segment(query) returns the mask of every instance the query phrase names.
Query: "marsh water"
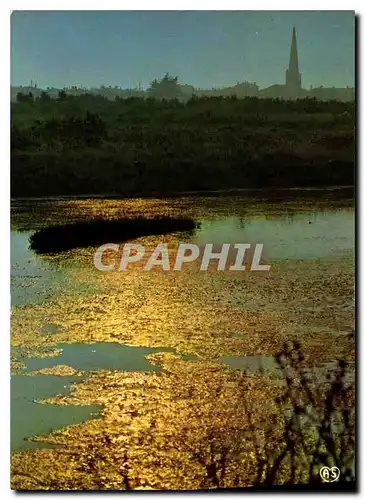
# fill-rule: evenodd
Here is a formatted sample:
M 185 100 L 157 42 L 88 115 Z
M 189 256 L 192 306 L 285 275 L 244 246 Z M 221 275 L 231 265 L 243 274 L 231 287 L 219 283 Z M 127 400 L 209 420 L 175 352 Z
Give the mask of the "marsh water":
M 255 278 L 251 278 L 250 288 L 244 288 L 236 274 L 227 272 L 206 273 L 193 270 L 177 273 L 152 272 L 144 273 L 137 267 L 124 272 L 102 273 L 96 269 L 93 262 L 94 248 L 79 249 L 54 255 L 38 255 L 29 248 L 29 236 L 43 227 L 99 217 L 117 218 L 123 216 L 175 215 L 192 217 L 201 224 L 193 233 L 174 233 L 163 238 L 153 237 L 139 238 L 138 243 L 152 246 L 160 241 L 222 244 L 227 243 L 263 243 L 266 261 L 279 270 L 293 262 L 329 262 L 334 258 L 352 258 L 354 250 L 354 210 L 351 192 L 298 193 L 272 200 L 264 195 L 254 197 L 245 195 L 116 200 L 96 199 L 12 200 L 11 262 L 12 354 L 22 366 L 12 375 L 12 436 L 12 450 L 47 445 L 30 442 L 27 438 L 88 419 L 101 417 L 102 408 L 89 406 L 65 406 L 39 403 L 44 399 L 68 392 L 90 372 L 97 370 L 160 371 L 159 367 L 149 361 L 148 355 L 161 351 L 174 352 L 191 359 L 204 357 L 226 363 L 234 368 L 258 370 L 258 357 L 253 354 L 241 357 L 234 352 L 219 351 L 221 339 L 228 335 L 238 339 L 247 333 L 237 328 L 236 316 L 241 309 L 259 310 L 282 307 L 269 298 L 264 305 L 255 295 Z M 59 366 L 68 366 L 80 373 L 76 376 L 62 376 L 51 374 L 31 374 L 35 371 Z M 40 356 L 45 349 L 54 349 L 55 355 Z M 264 365 L 273 366 L 268 356 Z

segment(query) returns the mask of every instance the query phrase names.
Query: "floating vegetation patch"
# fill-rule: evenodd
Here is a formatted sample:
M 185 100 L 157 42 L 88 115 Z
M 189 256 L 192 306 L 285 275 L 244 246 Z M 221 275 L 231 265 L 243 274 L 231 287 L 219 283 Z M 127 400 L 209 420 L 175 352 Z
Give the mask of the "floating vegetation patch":
M 116 220 L 102 220 L 82 221 L 71 224 L 53 226 L 42 229 L 34 234 L 30 238 L 30 248 L 41 254 L 44 253 L 56 253 L 70 250 L 76 248 L 81 248 L 109 243 L 120 243 L 143 236 L 162 235 L 178 231 L 192 231 L 197 228 L 197 224 L 194 220 L 187 218 L 175 218 L 164 216 L 158 216 L 151 218 L 127 218 Z
M 80 372 L 69 366 L 65 365 L 55 365 L 55 366 L 43 368 L 30 372 L 24 374 L 27 375 L 55 375 L 61 377 L 80 376 L 84 375 L 84 372 Z

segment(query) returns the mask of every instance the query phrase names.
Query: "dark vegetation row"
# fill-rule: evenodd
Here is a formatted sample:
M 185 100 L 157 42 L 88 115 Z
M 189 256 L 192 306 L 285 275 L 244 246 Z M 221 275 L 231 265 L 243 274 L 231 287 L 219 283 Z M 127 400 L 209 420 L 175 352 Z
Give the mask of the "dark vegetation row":
M 46 94 L 36 99 L 26 95 L 12 105 L 11 146 L 11 180 L 12 196 L 34 196 L 72 194 L 135 194 L 168 193 L 189 190 L 208 190 L 240 188 L 352 185 L 354 181 L 354 130 L 355 110 L 353 102 L 321 101 L 314 99 L 289 100 L 227 97 L 193 98 L 188 101 L 134 98 L 110 100 L 97 95 L 69 96 L 61 92 L 58 99 L 50 99 Z

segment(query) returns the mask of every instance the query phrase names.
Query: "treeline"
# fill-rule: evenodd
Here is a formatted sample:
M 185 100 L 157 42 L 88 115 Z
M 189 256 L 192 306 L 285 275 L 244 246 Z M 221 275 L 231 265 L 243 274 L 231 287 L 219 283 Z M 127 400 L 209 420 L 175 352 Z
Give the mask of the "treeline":
M 16 123 L 50 117 L 79 116 L 84 115 L 86 110 L 91 113 L 98 114 L 108 121 L 112 121 L 125 118 L 132 120 L 150 119 L 166 117 L 178 121 L 188 120 L 201 117 L 205 112 L 207 118 L 243 120 L 250 114 L 259 115 L 263 118 L 268 115 L 327 114 L 335 116 L 345 113 L 352 117 L 354 116 L 355 106 L 354 102 L 332 101 L 320 101 L 315 98 L 308 98 L 293 100 L 251 97 L 240 99 L 235 96 L 223 97 L 192 97 L 184 102 L 176 98 L 166 99 L 134 97 L 122 98 L 118 97 L 113 101 L 100 95 L 86 93 L 79 96 L 68 95 L 65 91 L 60 91 L 57 99 L 51 99 L 45 91 L 37 99 L 30 93 L 26 95 L 18 93 L 18 101 L 11 104 L 12 118 Z
M 352 184 L 354 176 L 354 103 L 311 99 L 292 100 L 224 97 L 193 98 L 184 103 L 176 99 L 135 98 L 117 99 L 113 102 L 101 96 L 89 95 L 71 96 L 60 91 L 58 99 L 51 99 L 46 94 L 36 98 L 22 95 L 18 102 L 12 103 L 11 145 L 12 157 L 12 196 L 35 196 L 65 194 L 111 193 L 126 194 L 168 193 L 172 191 L 257 187 L 320 186 L 338 184 Z

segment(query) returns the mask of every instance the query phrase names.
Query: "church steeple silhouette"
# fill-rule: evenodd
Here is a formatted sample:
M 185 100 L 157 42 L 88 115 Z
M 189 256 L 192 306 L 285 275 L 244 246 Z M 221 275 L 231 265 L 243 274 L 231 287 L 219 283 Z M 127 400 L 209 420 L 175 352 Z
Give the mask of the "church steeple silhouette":
M 289 67 L 286 71 L 286 87 L 288 94 L 294 96 L 300 93 L 301 87 L 301 74 L 299 71 L 298 53 L 297 48 L 296 30 L 294 25 L 292 33 L 292 39 L 290 52 Z

